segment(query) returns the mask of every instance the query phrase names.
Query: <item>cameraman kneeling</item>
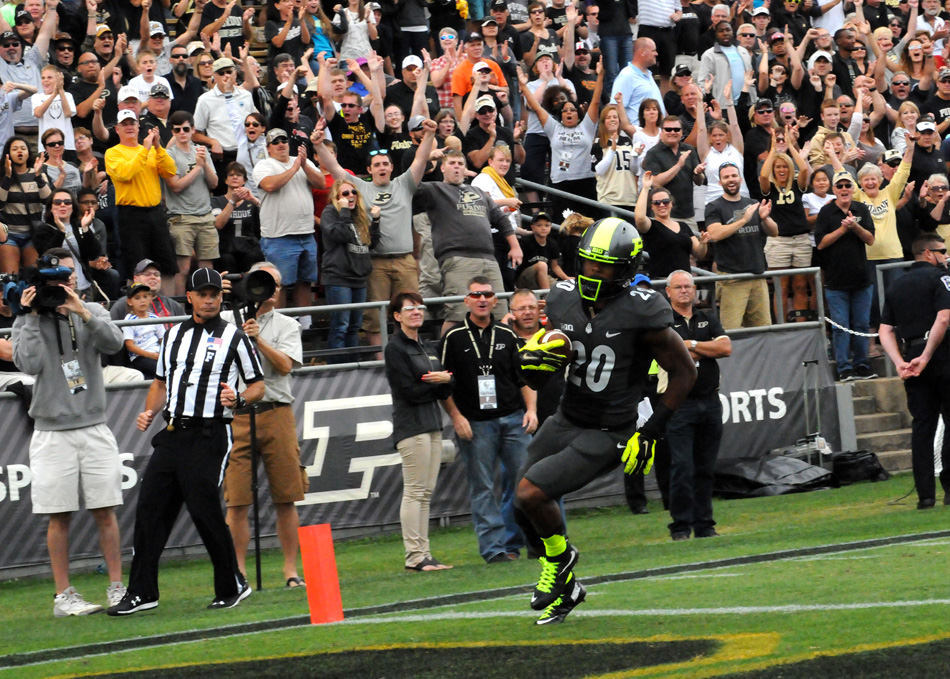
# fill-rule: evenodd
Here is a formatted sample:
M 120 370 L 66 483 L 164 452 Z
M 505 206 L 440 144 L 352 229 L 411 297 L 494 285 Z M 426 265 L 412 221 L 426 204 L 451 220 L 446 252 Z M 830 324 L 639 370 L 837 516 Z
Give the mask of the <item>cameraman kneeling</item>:
M 54 616 L 86 615 L 104 610 L 101 605 L 88 602 L 70 586 L 68 534 L 72 513 L 79 509 L 79 487 L 83 489 L 84 503 L 96 520 L 101 546 L 111 579 L 106 595 L 110 604 L 120 601 L 126 590 L 121 581 L 121 559 L 119 530 L 114 507 L 122 504 L 120 457 L 115 439 L 105 422 L 106 400 L 99 354 L 113 355 L 123 347 L 123 334 L 100 305 L 83 303 L 73 289 L 76 279 L 70 251 L 54 247 L 37 262 L 38 271 L 21 269 L 21 281 L 32 283 L 21 292 L 19 314 L 14 322 L 12 338 L 14 363 L 24 372 L 35 377 L 34 398 L 29 412 L 36 425 L 30 444 L 31 492 L 33 513 L 49 515 L 47 540 L 56 590 Z M 58 306 L 42 306 L 43 299 L 49 304 L 62 301 Z M 62 292 L 48 289 L 57 285 Z

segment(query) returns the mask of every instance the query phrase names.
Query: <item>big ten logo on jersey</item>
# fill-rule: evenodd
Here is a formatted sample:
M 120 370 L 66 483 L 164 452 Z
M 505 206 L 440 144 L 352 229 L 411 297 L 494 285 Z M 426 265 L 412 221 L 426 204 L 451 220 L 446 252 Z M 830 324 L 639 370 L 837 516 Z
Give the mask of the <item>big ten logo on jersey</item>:
M 371 490 L 374 475 L 377 469 L 401 464 L 401 456 L 393 450 L 391 438 L 393 432 L 392 419 L 392 398 L 390 394 L 375 395 L 314 401 L 306 401 L 304 408 L 301 458 L 305 464 L 313 456 L 306 470 L 310 483 L 310 490 L 297 505 L 306 505 L 370 499 L 378 497 L 378 493 Z
M 787 412 L 787 407 L 784 401 L 784 389 L 779 386 L 767 389 L 754 389 L 747 391 L 734 391 L 727 394 L 721 392 L 719 396 L 723 409 L 722 420 L 723 424 L 731 423 L 736 424 L 743 422 L 754 422 L 783 419 Z

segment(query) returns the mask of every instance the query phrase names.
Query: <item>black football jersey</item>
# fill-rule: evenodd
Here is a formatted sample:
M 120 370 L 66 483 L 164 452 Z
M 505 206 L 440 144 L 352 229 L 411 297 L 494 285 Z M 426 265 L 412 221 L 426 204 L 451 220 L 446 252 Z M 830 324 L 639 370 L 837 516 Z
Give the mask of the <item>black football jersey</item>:
M 642 330 L 669 328 L 672 324 L 672 309 L 659 292 L 632 287 L 611 301 L 592 318 L 573 281 L 562 281 L 555 285 L 547 297 L 545 312 L 549 320 L 548 329 L 560 329 L 571 339 L 574 353 L 561 402 L 561 409 L 570 420 L 582 426 L 594 428 L 619 426 L 637 420 L 637 407 L 642 398 L 642 388 L 654 357 L 643 341 Z

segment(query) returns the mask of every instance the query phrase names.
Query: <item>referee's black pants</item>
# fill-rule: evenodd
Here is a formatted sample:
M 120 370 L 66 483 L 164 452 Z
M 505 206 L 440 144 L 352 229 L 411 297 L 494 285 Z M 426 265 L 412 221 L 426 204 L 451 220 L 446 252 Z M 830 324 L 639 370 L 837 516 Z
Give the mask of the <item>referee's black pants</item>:
M 128 590 L 149 600 L 159 598 L 158 578 L 159 560 L 184 503 L 209 554 L 214 568 L 215 599 L 234 596 L 239 588 L 240 576 L 232 540 L 222 509 L 219 490 L 232 441 L 229 424 L 211 419 L 202 426 L 185 428 L 177 424 L 173 432 L 162 429 L 152 440 L 153 452 L 144 474 L 137 503 L 134 536 L 134 551 Z

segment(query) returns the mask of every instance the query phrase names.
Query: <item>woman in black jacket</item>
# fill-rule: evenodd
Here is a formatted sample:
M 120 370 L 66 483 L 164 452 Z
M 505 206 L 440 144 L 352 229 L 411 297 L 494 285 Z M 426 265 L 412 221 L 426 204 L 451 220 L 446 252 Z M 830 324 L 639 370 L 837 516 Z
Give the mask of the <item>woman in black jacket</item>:
M 321 216 L 321 233 L 323 245 L 322 278 L 328 304 L 353 304 L 366 302 L 366 281 L 372 267 L 369 250 L 379 242 L 379 207 L 374 205 L 369 215 L 352 181 L 343 180 L 335 183 L 331 188 L 330 199 Z M 362 310 L 331 312 L 328 340 L 328 348 L 335 349 L 359 346 L 358 334 L 362 319 Z M 346 362 L 346 356 L 331 356 L 330 363 Z
M 413 571 L 432 571 L 452 568 L 432 558 L 429 548 L 428 532 L 430 502 L 436 485 L 441 459 L 442 437 L 442 412 L 437 402 L 452 396 L 452 374 L 443 370 L 435 349 L 419 339 L 418 332 L 423 323 L 425 308 L 422 297 L 414 292 L 399 292 L 394 295 L 388 308 L 398 327 L 384 350 L 385 368 L 393 399 L 393 439 L 402 458 L 404 488 L 400 511 L 400 518 L 405 549 L 405 569 Z
M 94 232 L 95 208 L 81 210 L 76 198 L 71 192 L 64 189 L 56 189 L 51 195 L 46 207 L 45 221 L 37 224 L 32 238 L 38 253 L 43 253 L 52 248 L 66 248 L 71 252 L 76 266 L 77 281 L 76 290 L 91 301 L 107 301 L 118 298 L 119 276 L 104 257 L 105 249 Z

